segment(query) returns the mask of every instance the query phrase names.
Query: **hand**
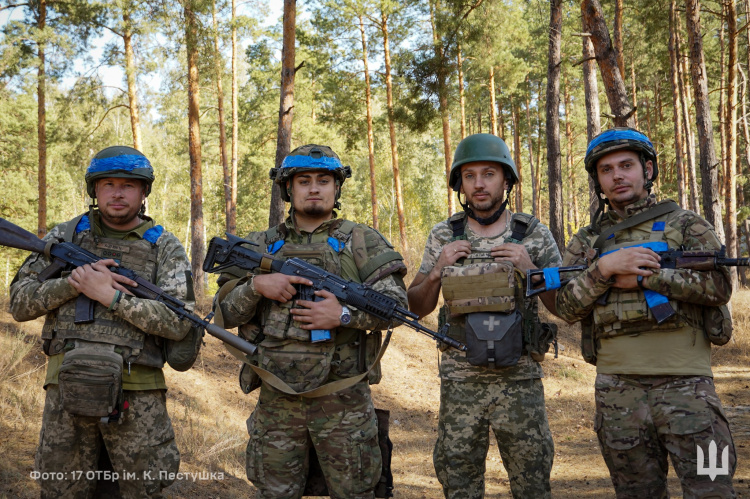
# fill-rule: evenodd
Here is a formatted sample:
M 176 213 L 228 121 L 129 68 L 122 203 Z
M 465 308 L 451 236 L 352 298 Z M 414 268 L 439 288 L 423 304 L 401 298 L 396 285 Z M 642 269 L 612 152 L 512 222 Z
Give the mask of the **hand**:
M 444 246 L 434 267 L 432 272 L 436 272 L 438 276 L 442 273 L 442 269 L 447 266 L 453 266 L 459 259 L 467 257 L 471 254 L 471 244 L 466 240 L 456 240 Z
M 517 268 L 523 272 L 537 268 L 532 262 L 525 246 L 521 244 L 507 243 L 491 248 L 491 256 L 495 258 L 496 261 L 502 260 L 509 261 Z
M 601 257 L 597 263 L 599 270 L 604 278 L 608 279 L 612 276 L 627 276 L 632 275 L 634 279 L 638 274 L 647 277 L 653 274 L 652 269 L 660 269 L 660 257 L 650 249 L 642 247 L 631 247 L 622 249 Z M 622 283 L 630 284 L 627 279 Z M 637 285 L 628 287 L 636 287 Z
M 291 276 L 284 274 L 273 272 L 275 273 L 257 275 L 253 277 L 253 285 L 256 292 L 269 299 L 284 303 L 292 299 L 296 292 L 293 284 L 301 284 L 310 286 L 313 284 L 310 280 L 297 276 Z
M 321 329 L 326 330 L 333 329 L 341 325 L 340 318 L 343 308 L 333 293 L 323 290 L 315 291 L 316 296 L 323 297 L 323 300 L 317 301 L 298 300 L 297 305 L 305 308 L 295 308 L 290 310 L 293 319 L 302 323 L 301 328 L 307 330 Z
M 633 274 L 629 274 L 627 275 L 615 275 L 615 282 L 612 287 L 623 289 L 633 289 L 638 287 L 637 276 Z
M 99 261 L 92 264 L 88 264 L 75 268 L 68 277 L 68 282 L 80 293 L 82 293 L 91 299 L 97 301 L 106 307 L 109 307 L 115 295 L 115 291 L 128 292 L 123 284 L 135 287 L 136 283 L 130 279 L 119 275 L 109 270 L 109 267 L 118 265 L 114 260 L 109 259 Z

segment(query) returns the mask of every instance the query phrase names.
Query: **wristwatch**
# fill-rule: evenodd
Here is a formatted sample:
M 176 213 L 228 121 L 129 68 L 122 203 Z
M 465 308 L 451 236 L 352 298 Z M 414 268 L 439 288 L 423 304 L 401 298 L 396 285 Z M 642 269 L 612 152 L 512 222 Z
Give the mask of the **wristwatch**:
M 341 325 L 345 326 L 351 323 L 352 317 L 351 313 L 348 307 L 346 306 L 342 306 L 342 312 L 340 316 L 340 321 Z

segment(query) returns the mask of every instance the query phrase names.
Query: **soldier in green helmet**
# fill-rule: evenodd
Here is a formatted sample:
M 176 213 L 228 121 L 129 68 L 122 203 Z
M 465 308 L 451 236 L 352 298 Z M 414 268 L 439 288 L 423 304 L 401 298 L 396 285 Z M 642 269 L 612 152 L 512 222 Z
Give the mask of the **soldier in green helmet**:
M 92 159 L 85 176 L 88 194 L 94 199 L 89 212 L 54 227 L 44 239 L 50 241 L 70 241 L 105 259 L 40 282 L 36 277 L 52 263 L 46 256 L 32 252 L 11 283 L 10 309 L 16 321 L 27 321 L 46 315 L 42 333 L 44 353 L 48 356 L 45 407 L 34 469 L 40 473 L 41 497 L 94 497 L 97 479 L 117 480 L 123 497 L 162 497 L 161 490 L 171 484 L 179 467 L 180 458 L 166 404 L 166 384 L 162 368 L 169 357 L 166 346 L 195 333 L 190 324 L 159 302 L 132 296 L 122 284 L 136 284 L 108 269 L 120 263 L 192 307 L 194 302 L 190 263 L 179 240 L 145 215 L 145 201 L 154 180 L 153 169 L 145 155 L 130 147 L 116 146 L 103 149 Z M 106 451 L 115 471 L 105 475 L 96 472 L 98 457 Z M 93 304 L 93 321 L 76 315 L 77 304 Z
M 648 137 L 635 129 L 621 127 L 604 131 L 589 143 L 584 166 L 593 180 L 602 206 L 590 225 L 579 230 L 566 247 L 563 265 L 581 265 L 589 267 L 557 291 L 556 306 L 560 316 L 570 322 L 582 322 L 582 356 L 597 367 L 595 390 L 596 410 L 594 427 L 618 499 L 669 498 L 667 483 L 668 458 L 680 480 L 685 498 L 735 498 L 732 481 L 737 459 L 731 433 L 713 382 L 711 367 L 711 341 L 723 344 L 729 339 L 721 331 L 730 321 L 726 308 L 721 308 L 731 297 L 731 284 L 726 266 L 719 270 L 661 269 L 658 251 L 673 249 L 716 251 L 722 246 L 711 225 L 697 214 L 680 208 L 673 200 L 658 201 L 650 189 L 658 174 L 656 150 Z M 720 341 L 705 333 L 718 325 Z
M 440 325 L 449 324 L 449 335 L 467 344 L 468 352 L 443 349 L 440 365 L 441 390 L 438 436 L 433 455 L 435 470 L 447 499 L 471 499 L 484 497 L 484 476 L 490 429 L 494 432 L 514 498 L 550 498 L 550 478 L 554 449 L 546 414 L 540 362 L 556 338 L 556 327 L 539 322 L 537 299 L 525 299 L 523 271 L 561 264 L 560 253 L 549 230 L 534 217 L 507 209 L 507 198 L 519 175 L 504 140 L 491 134 L 474 134 L 461 141 L 456 150 L 450 175 L 450 185 L 458 194 L 463 211 L 434 226 L 427 240 L 421 268 L 408 290 L 410 309 L 422 317 L 435 310 L 441 291 L 444 301 L 439 317 Z M 540 297 L 548 308 L 553 308 L 553 297 L 546 293 Z
M 305 493 L 312 455 L 317 457 L 330 497 L 341 499 L 373 499 L 376 487 L 387 489 L 378 439 L 378 426 L 368 384 L 379 382 L 378 366 L 368 372 L 381 345 L 378 331 L 389 325 L 366 313 L 343 305 L 328 291 L 317 291 L 315 301 L 298 299 L 297 286 L 313 284 L 305 278 L 261 271 L 251 273 L 229 270 L 219 277 L 220 288 L 215 303 L 217 322 L 227 327 L 239 327 L 240 335 L 258 345 L 258 353 L 244 363 L 239 377 L 242 390 L 247 394 L 260 386 L 259 402 L 247 422 L 250 437 L 246 452 L 246 473 L 262 498 L 289 499 L 321 493 Z M 278 183 L 284 200 L 290 202 L 289 216 L 282 224 L 246 237 L 276 259 L 300 258 L 354 282 L 364 283 L 406 305 L 403 258 L 377 230 L 337 217 L 342 184 L 352 174 L 330 147 L 311 144 L 295 148 L 278 168 L 271 169 L 271 179 Z

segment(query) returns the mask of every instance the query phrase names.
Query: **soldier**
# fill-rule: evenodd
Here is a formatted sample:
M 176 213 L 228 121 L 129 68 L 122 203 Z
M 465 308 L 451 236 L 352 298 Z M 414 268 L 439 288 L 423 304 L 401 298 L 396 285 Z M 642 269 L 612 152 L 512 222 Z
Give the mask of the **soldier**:
M 226 327 L 239 327 L 241 336 L 259 345 L 258 354 L 243 366 L 240 377 L 242 390 L 247 393 L 261 385 L 258 404 L 247 422 L 250 437 L 246 457 L 247 476 L 263 498 L 298 498 L 303 496 L 312 454 L 316 454 L 331 497 L 345 499 L 372 498 L 382 470 L 377 422 L 367 381 L 356 382 L 337 391 L 327 383 L 348 378 L 357 381 L 373 362 L 380 342 L 379 335 L 366 333 L 388 325 L 361 311 L 344 306 L 328 291 L 316 291 L 316 301 L 296 299 L 297 285 L 312 285 L 308 279 L 277 273 L 248 273 L 220 275 L 220 288 L 215 305 L 218 320 Z M 252 232 L 247 237 L 278 259 L 298 257 L 352 281 L 364 283 L 406 305 L 405 286 L 402 279 L 406 272 L 401 256 L 383 236 L 374 229 L 336 217 L 342 184 L 352 174 L 330 147 L 311 144 L 295 148 L 284 160 L 280 168 L 271 169 L 271 179 L 280 185 L 282 198 L 291 204 L 288 216 L 284 223 L 262 232 Z M 264 374 L 262 385 L 258 374 Z
M 86 473 L 95 471 L 100 453 L 107 452 L 119 477 L 120 489 L 124 497 L 162 497 L 161 490 L 174 481 L 165 474 L 178 472 L 180 458 L 166 404 L 166 386 L 163 371 L 165 342 L 183 339 L 191 330 L 191 323 L 179 317 L 160 302 L 134 297 L 122 285 L 135 285 L 133 281 L 110 271 L 108 267 L 122 264 L 192 307 L 194 298 L 189 260 L 178 239 L 145 215 L 145 202 L 155 178 L 152 167 L 145 155 L 130 147 L 112 146 L 98 152 L 84 174 L 88 193 L 94 200 L 88 213 L 54 227 L 44 239 L 51 242 L 70 241 L 105 259 L 91 265 L 85 265 L 40 283 L 36 277 L 52 263 L 46 256 L 35 253 L 28 257 L 11 284 L 11 312 L 17 321 L 28 321 L 46 314 L 42 334 L 44 353 L 49 356 L 45 383 L 46 397 L 35 469 L 54 478 L 40 480 L 41 497 L 91 497 L 96 484 Z M 76 315 L 76 304 L 93 306 L 93 320 Z
M 582 321 L 584 358 L 597 366 L 595 431 L 618 498 L 667 498 L 667 457 L 671 459 L 686 498 L 735 498 L 732 481 L 736 460 L 731 434 L 712 380 L 710 343 L 705 333 L 716 307 L 729 302 L 731 286 L 726 268 L 710 271 L 660 269 L 660 258 L 652 249 L 720 250 L 721 244 L 709 223 L 693 212 L 681 209 L 672 201 L 657 202 L 650 189 L 658 174 L 656 153 L 648 137 L 632 128 L 614 128 L 601 133 L 589 143 L 584 163 L 600 199 L 600 208 L 591 225 L 580 230 L 565 248 L 564 265 L 586 264 L 588 268 L 557 292 L 557 311 L 566 321 Z M 698 448 L 707 451 L 714 441 L 720 454 L 728 448 L 728 465 L 715 477 L 699 473 Z M 603 213 L 603 203 L 610 207 Z
M 550 475 L 553 459 L 553 443 L 546 415 L 540 362 L 557 333 L 552 325 L 539 323 L 537 299 L 525 299 L 519 271 L 559 264 L 561 257 L 550 231 L 534 217 L 506 209 L 508 196 L 518 177 L 515 165 L 503 140 L 491 134 L 475 134 L 463 139 L 456 149 L 450 175 L 450 186 L 465 197 L 463 211 L 434 226 L 427 240 L 421 268 L 408 290 L 410 309 L 422 317 L 434 311 L 442 288 L 445 305 L 440 309 L 439 324 L 450 323 L 449 335 L 467 344 L 467 354 L 451 349 L 443 350 L 440 365 L 441 389 L 438 436 L 433 455 L 435 469 L 446 498 L 472 499 L 484 497 L 484 471 L 489 442 L 488 427 L 494 432 L 514 498 L 550 498 Z M 548 308 L 554 303 L 546 293 L 542 298 Z

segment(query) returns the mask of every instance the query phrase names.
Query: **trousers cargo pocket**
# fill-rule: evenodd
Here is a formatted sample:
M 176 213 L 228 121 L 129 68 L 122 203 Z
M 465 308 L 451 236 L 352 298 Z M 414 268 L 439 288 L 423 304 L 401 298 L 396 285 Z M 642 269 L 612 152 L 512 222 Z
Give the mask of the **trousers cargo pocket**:
M 379 480 L 382 473 L 382 458 L 378 438 L 378 430 L 376 425 L 371 425 L 368 427 L 356 431 L 352 437 L 352 462 L 354 465 L 352 469 L 351 494 L 358 494 L 373 489 Z
M 87 342 L 76 340 L 74 349 L 65 353 L 58 377 L 62 408 L 68 413 L 81 416 L 100 417 L 108 416 L 116 409 L 122 393 L 122 378 L 123 360 L 121 354 L 114 351 L 114 345 Z
M 248 422 L 248 432 L 250 437 L 246 449 L 246 474 L 249 481 L 259 487 L 263 483 L 265 476 L 263 469 L 263 457 L 266 438 L 266 431 L 255 428 L 253 414 Z
M 604 459 L 612 475 L 623 473 L 629 475 L 639 469 L 639 464 L 645 462 L 645 447 L 642 443 L 640 428 L 629 426 L 617 426 L 623 421 L 618 421 L 606 423 L 602 414 L 597 413 L 595 423 L 595 430 L 597 434 Z

